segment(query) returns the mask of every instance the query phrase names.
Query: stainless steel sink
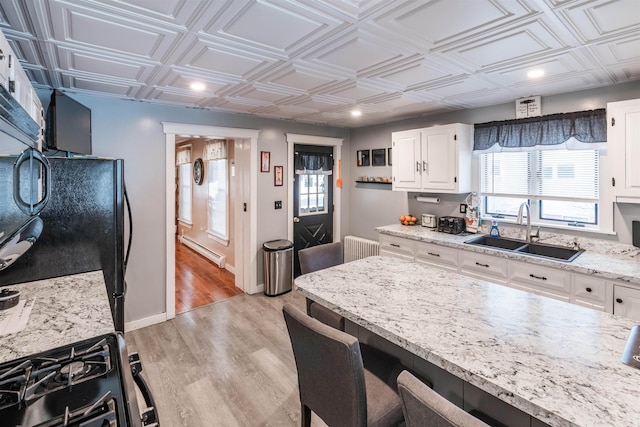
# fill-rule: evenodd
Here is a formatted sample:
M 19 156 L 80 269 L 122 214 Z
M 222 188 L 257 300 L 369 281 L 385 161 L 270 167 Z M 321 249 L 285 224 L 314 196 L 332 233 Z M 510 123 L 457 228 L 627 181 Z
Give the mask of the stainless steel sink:
M 564 247 L 534 243 L 530 243 L 515 250 L 517 252 L 529 254 L 531 255 L 545 257 L 570 262 L 571 262 L 585 250 L 578 250 Z
M 488 247 L 501 250 L 528 255 L 547 258 L 560 261 L 571 262 L 584 251 L 565 247 L 538 243 L 527 243 L 526 241 L 497 237 L 492 237 L 484 235 L 465 241 L 466 244 Z

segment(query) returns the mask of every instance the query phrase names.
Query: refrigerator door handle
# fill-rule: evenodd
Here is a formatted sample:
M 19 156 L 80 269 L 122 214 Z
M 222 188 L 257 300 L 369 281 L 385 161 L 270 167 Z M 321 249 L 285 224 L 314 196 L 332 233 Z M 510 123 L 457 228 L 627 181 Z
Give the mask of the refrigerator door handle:
M 42 211 L 49 200 L 51 193 L 51 179 L 50 166 L 48 160 L 37 150 L 32 148 L 28 148 L 21 153 L 14 164 L 13 173 L 13 194 L 14 200 L 18 208 L 24 213 L 31 216 L 36 215 Z M 21 181 L 20 177 L 22 164 L 28 161 L 30 168 L 34 166 L 34 161 L 42 164 L 42 188 L 43 194 L 42 199 L 35 202 L 31 198 L 33 191 L 30 187 L 29 192 L 30 195 L 28 204 L 22 197 L 20 186 Z M 33 179 L 29 179 L 30 184 Z

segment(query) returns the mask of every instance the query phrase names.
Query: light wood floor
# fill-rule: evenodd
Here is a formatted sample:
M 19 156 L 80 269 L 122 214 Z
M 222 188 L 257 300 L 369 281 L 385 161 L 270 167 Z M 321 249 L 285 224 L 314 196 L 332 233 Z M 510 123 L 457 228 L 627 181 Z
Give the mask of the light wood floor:
M 300 411 L 295 363 L 281 308 L 285 302 L 291 302 L 305 310 L 304 297 L 293 291 L 277 297 L 267 297 L 262 294 L 252 295 L 245 294 L 212 304 L 178 315 L 173 320 L 126 333 L 128 352 L 139 351 L 143 365 L 143 374 L 152 389 L 162 426 L 208 426 L 300 426 Z M 312 426 L 326 425 L 314 415 Z
M 227 270 L 219 267 L 211 261 L 185 246 L 176 239 L 176 267 L 175 271 L 176 293 L 176 313 L 181 313 L 218 301 L 242 294 L 242 290 L 235 286 L 235 276 Z

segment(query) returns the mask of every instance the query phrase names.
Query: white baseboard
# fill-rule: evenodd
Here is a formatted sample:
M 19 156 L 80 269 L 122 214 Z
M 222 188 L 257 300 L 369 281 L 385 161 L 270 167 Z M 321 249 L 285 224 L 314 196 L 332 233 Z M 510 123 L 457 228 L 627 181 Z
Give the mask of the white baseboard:
M 224 268 L 231 273 L 235 275 L 235 267 L 226 263 Z
M 145 327 L 150 326 L 154 324 L 161 323 L 167 320 L 166 313 L 159 313 L 161 314 L 154 315 L 149 317 L 128 322 L 125 323 L 125 333 L 128 332 Z

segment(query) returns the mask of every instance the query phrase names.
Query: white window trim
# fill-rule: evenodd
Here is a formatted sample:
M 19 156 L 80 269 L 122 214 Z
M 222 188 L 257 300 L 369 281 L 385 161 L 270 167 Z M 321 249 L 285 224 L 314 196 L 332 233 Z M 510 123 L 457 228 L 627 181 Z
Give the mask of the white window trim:
M 562 224 L 542 222 L 537 220 L 530 223 L 532 226 L 552 229 L 573 231 L 574 232 L 605 235 L 616 235 L 614 228 L 614 203 L 612 191 L 609 183 L 611 179 L 611 174 L 609 168 L 608 156 L 607 150 L 600 150 L 599 167 L 600 167 L 599 178 L 600 198 L 598 202 L 598 228 L 590 227 L 575 227 Z M 476 171 L 477 182 L 475 188 L 482 200 L 484 200 L 484 194 L 479 192 L 482 176 L 480 153 L 474 153 L 473 160 L 473 166 Z M 490 224 L 494 219 L 500 223 L 517 225 L 516 219 L 511 217 L 503 218 L 494 218 L 489 215 L 484 215 L 484 206 L 480 218 L 482 223 L 486 223 Z
M 207 230 L 208 238 L 226 247 L 230 246 L 229 245 L 230 240 L 221 236 L 218 234 L 210 230 Z

